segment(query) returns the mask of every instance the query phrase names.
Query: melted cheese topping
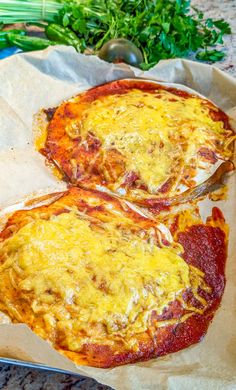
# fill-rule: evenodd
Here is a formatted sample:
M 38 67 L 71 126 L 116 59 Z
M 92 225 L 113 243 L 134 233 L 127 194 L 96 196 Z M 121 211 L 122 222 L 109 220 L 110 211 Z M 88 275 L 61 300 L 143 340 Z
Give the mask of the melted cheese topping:
M 216 138 L 220 147 L 220 151 L 224 156 L 224 146 L 225 130 L 221 121 L 216 122 L 211 119 L 207 105 L 203 105 L 203 100 L 197 97 L 184 98 L 163 90 L 157 90 L 157 97 L 155 94 L 133 89 L 124 94 L 117 94 L 101 97 L 90 104 L 89 108 L 84 110 L 82 118 L 80 122 L 82 134 L 85 138 L 87 133 L 91 132 L 101 140 L 104 148 L 109 149 L 115 148 L 123 154 L 125 158 L 127 169 L 138 173 L 141 179 L 148 187 L 149 192 L 154 193 L 171 177 L 180 175 L 182 167 L 190 166 L 194 171 L 200 164 L 199 148 L 208 146 L 212 151 L 217 151 Z
M 38 219 L 26 225 L 0 245 L 1 272 L 0 285 L 0 308 L 14 320 L 28 323 L 35 332 L 54 343 L 59 339 L 64 348 L 78 352 L 86 342 L 111 343 L 116 337 L 122 337 L 132 343 L 132 336 L 146 330 L 150 325 L 152 310 L 160 315 L 170 302 L 179 299 L 189 312 L 189 316 L 200 309 L 188 306 L 182 299 L 183 292 L 190 288 L 203 307 L 207 304 L 197 293 L 199 286 L 205 288 L 203 273 L 197 269 L 188 265 L 175 249 L 165 247 L 159 248 L 151 242 L 144 241 L 140 236 L 119 230 L 111 224 L 91 225 L 89 221 L 80 219 L 73 211 L 52 217 L 48 220 Z M 163 326 L 161 320 L 155 326 Z

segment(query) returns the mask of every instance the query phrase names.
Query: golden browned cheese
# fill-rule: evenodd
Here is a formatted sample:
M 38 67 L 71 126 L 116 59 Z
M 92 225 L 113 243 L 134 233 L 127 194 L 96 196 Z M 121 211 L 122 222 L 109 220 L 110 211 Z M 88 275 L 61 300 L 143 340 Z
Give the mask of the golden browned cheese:
M 0 309 L 15 322 L 25 322 L 40 336 L 50 341 L 56 349 L 78 353 L 77 360 L 83 363 L 83 358 L 89 360 L 84 351 L 86 345 L 108 347 L 115 353 L 126 351 L 133 353 L 139 350 L 139 336 L 152 329 L 180 323 L 197 313 L 202 315 L 207 307 L 207 301 L 198 291 L 212 292 L 204 279 L 204 273 L 196 267 L 186 263 L 182 256 L 183 249 L 180 245 L 166 241 L 168 234 L 154 221 L 141 216 L 124 204 L 106 195 L 72 188 L 51 205 L 15 213 L 9 220 L 1 235 L 0 250 Z M 169 319 L 162 318 L 162 313 L 174 302 L 179 302 L 183 311 Z M 188 290 L 194 297 L 194 303 L 184 299 L 184 295 Z M 152 321 L 154 312 L 156 320 Z
M 157 99 L 153 93 L 145 93 L 136 89 L 132 89 L 124 95 L 111 95 L 94 101 L 84 112 L 81 118 L 81 127 L 75 119 L 65 130 L 72 138 L 79 135 L 85 140 L 90 130 L 101 141 L 105 150 L 116 149 L 125 156 L 126 169 L 138 173 L 142 182 L 147 184 L 149 192 L 153 194 L 168 180 L 176 169 L 177 162 L 183 166 L 189 166 L 198 155 L 200 148 L 208 146 L 216 152 L 215 139 L 223 140 L 225 131 L 223 121 L 215 122 L 209 115 L 209 108 L 203 105 L 201 99 L 194 97 L 187 99 L 178 96 L 172 101 L 173 96 L 169 91 L 161 90 Z M 225 158 L 231 154 L 225 146 L 221 151 Z M 198 165 L 202 162 L 199 156 L 199 161 L 194 161 L 194 165 Z M 176 162 L 174 166 L 172 161 Z

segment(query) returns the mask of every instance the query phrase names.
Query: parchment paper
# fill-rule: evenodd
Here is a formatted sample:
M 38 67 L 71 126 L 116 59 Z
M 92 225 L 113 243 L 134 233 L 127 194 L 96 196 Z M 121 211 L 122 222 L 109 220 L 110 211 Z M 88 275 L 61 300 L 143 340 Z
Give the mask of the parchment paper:
M 44 163 L 44 158 L 35 151 L 33 146 L 32 127 L 33 116 L 40 108 L 51 107 L 89 87 L 120 78 L 133 77 L 144 77 L 167 82 L 179 83 L 191 88 L 211 99 L 221 108 L 236 117 L 236 80 L 214 67 L 185 60 L 172 60 L 162 61 L 147 73 L 124 65 L 114 65 L 106 63 L 93 56 L 78 55 L 73 48 L 58 46 L 44 51 L 13 56 L 0 63 L 0 209 L 15 203 L 29 194 L 51 192 L 66 187 L 63 183 L 58 182 Z M 100 382 L 118 389 L 160 389 L 178 390 L 201 389 L 236 389 L 236 260 L 235 256 L 236 242 L 235 234 L 236 230 L 236 174 L 229 178 L 229 200 L 216 203 L 222 209 L 231 228 L 228 260 L 226 269 L 227 283 L 222 303 L 203 341 L 192 347 L 165 357 L 146 362 L 109 369 L 97 369 L 89 367 L 77 367 L 70 361 L 53 350 L 47 342 L 40 339 L 25 325 L 0 325 L 0 356 L 16 358 L 45 364 L 93 377 Z M 212 203 L 205 202 L 203 206 L 203 213 L 208 216 L 211 212 Z

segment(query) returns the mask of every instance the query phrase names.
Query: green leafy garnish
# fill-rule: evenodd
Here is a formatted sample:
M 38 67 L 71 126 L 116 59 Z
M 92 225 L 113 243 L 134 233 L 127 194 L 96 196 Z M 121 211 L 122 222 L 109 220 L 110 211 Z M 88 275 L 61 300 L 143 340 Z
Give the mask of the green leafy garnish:
M 225 54 L 223 52 L 216 50 L 205 50 L 207 51 L 198 52 L 196 56 L 197 59 L 204 61 L 208 61 L 213 62 L 218 61 L 224 58 Z
M 84 49 L 93 47 L 95 51 L 99 50 L 103 44 L 111 39 L 120 38 L 125 38 L 130 40 L 142 51 L 144 58 L 144 63 L 140 66 L 144 69 L 148 69 L 162 59 L 181 57 L 185 57 L 192 52 L 196 52 L 199 49 L 205 49 L 197 54 L 197 58 L 201 60 L 213 62 L 223 58 L 225 53 L 214 50 L 209 50 L 209 48 L 217 44 L 222 44 L 224 34 L 231 34 L 230 25 L 222 19 L 218 20 L 214 20 L 210 18 L 204 19 L 203 13 L 195 8 L 190 8 L 191 0 L 155 0 L 151 1 L 147 0 L 80 0 L 80 2 L 74 2 L 68 1 L 59 12 L 56 21 L 66 27 L 70 27 L 78 36 L 83 42 Z

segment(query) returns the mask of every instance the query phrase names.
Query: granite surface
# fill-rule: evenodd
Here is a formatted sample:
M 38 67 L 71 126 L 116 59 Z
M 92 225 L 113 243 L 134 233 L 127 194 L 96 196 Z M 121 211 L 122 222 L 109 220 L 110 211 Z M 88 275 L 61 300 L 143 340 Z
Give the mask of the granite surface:
M 236 0 L 192 0 L 191 4 L 196 7 L 203 11 L 206 18 L 210 17 L 216 19 L 224 19 L 230 23 L 232 31 L 232 35 L 226 35 L 224 38 L 224 50 L 226 54 L 225 59 L 221 61 L 214 63 L 214 67 L 215 66 L 222 70 L 226 72 L 230 75 L 236 77 Z M 222 50 L 222 46 L 218 47 Z
M 26 368 L 0 364 L 0 389 L 7 390 L 61 390 L 78 389 L 85 390 L 108 390 L 109 387 L 101 385 L 96 382 L 92 379 L 90 379 L 44 371 L 30 370 Z M 193 0 L 192 4 L 205 12 L 205 16 L 219 19 L 223 18 L 230 23 L 233 33 L 233 34 L 225 37 L 225 48 L 226 56 L 224 60 L 217 63 L 214 65 L 222 70 L 235 77 L 236 77 L 236 0 Z
M 83 390 L 111 390 L 111 388 L 107 386 L 99 384 L 95 380 L 87 378 L 83 378 L 75 376 L 60 374 L 53 372 L 42 371 L 36 370 L 30 370 L 26 368 L 9 365 L 3 364 L 5 365 L 0 364 L 0 389 L 3 390 L 70 390 L 70 389 L 74 390 L 78 389 Z

